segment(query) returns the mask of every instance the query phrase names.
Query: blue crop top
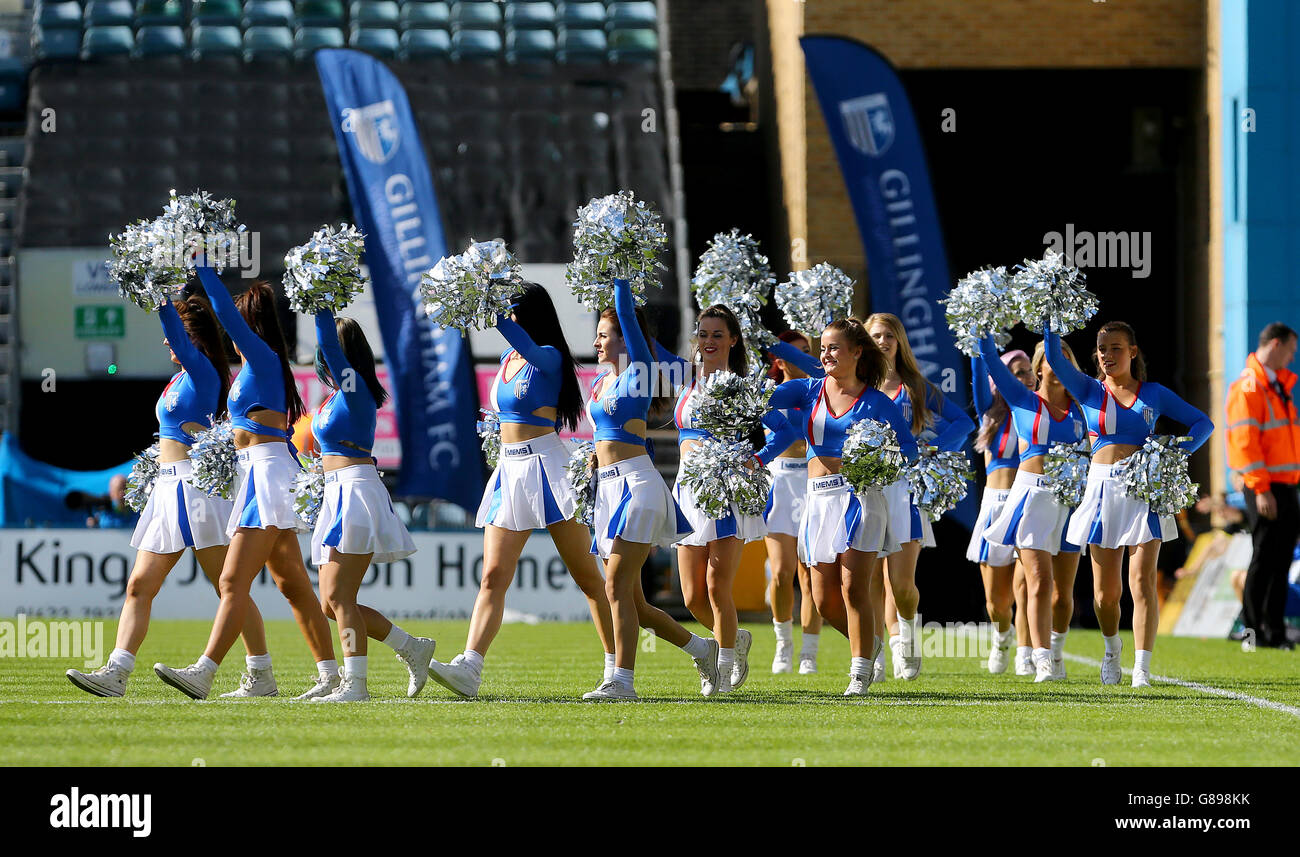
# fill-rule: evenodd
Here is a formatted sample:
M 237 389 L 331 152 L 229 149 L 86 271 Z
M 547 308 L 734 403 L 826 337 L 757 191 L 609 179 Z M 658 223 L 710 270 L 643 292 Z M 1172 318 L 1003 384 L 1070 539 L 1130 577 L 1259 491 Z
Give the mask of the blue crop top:
M 1185 451 L 1194 452 L 1207 440 L 1214 428 L 1212 421 L 1204 414 L 1161 385 L 1142 381 L 1132 404 L 1123 406 L 1107 385 L 1078 371 L 1063 355 L 1060 337 L 1045 326 L 1046 359 L 1059 379 L 1081 405 L 1086 419 L 1089 433 L 1094 439 L 1093 451 L 1112 444 L 1142 445 L 1153 432 L 1157 419 L 1164 414 L 1188 427 L 1187 433 L 1192 439 L 1180 445 Z
M 1009 409 L 1001 424 L 990 439 L 987 450 L 991 457 L 986 467 L 986 474 L 1003 469 L 1018 469 L 1020 459 L 1018 439 L 1012 414 Z M 977 413 L 984 416 L 992 406 L 993 399 L 987 367 L 982 357 L 978 355 L 971 358 L 971 368 L 973 392 L 973 402 Z
M 494 380 L 490 393 L 491 408 L 498 412 L 500 422 L 555 428 L 555 421 L 534 415 L 537 409 L 558 407 L 562 378 L 560 374 L 563 360 L 560 351 L 552 346 L 537 346 L 518 323 L 499 315 L 496 326 L 512 347 L 502 353 L 499 370 Z M 509 378 L 505 375 L 510 358 L 515 353 L 527 362 Z
M 266 409 L 287 415 L 288 408 L 280 358 L 246 323 L 224 285 L 210 266 L 198 266 L 197 270 L 199 279 L 216 315 L 244 358 L 244 364 L 230 387 L 227 400 L 232 426 L 252 433 L 289 439 L 288 432 L 253 420 L 248 415 L 253 410 Z
M 220 379 L 216 367 L 191 341 L 175 308 L 170 301 L 164 301 L 158 311 L 163 329 L 171 349 L 181 364 L 182 370 L 172 377 L 156 405 L 156 412 L 159 423 L 159 437 L 191 445 L 194 439 L 181 427 L 187 423 L 198 423 L 206 427 L 219 410 Z
M 335 455 L 353 458 L 370 456 L 375 440 L 377 404 L 369 387 L 355 372 L 346 358 L 339 342 L 335 320 L 332 312 L 326 309 L 315 314 L 315 325 L 318 344 L 336 388 L 320 407 L 312 422 L 312 432 L 318 443 L 321 455 Z M 343 382 L 350 377 L 352 383 Z
M 960 451 L 975 428 L 975 424 L 962 408 L 945 396 L 941 402 L 934 387 L 927 384 L 926 403 L 933 421 L 916 434 L 916 439 L 936 447 L 942 451 Z M 900 386 L 893 399 L 910 427 L 912 419 L 912 408 L 907 386 Z
M 863 419 L 872 419 L 889 423 L 897 434 L 901 450 L 908 461 L 917 458 L 917 444 L 901 411 L 888 396 L 868 386 L 844 413 L 837 415 L 831 411 L 824 392 L 825 378 L 792 379 L 778 385 L 769 403 L 777 409 L 797 409 L 806 414 L 805 429 L 809 445 L 807 457 L 842 457 L 843 446 L 847 431 L 852 424 Z
M 652 399 L 653 355 L 637 321 L 634 301 L 628 281 L 615 278 L 614 283 L 615 310 L 626 348 L 629 364 L 598 400 L 594 394 L 612 369 L 602 373 L 594 382 L 587 408 L 596 441 L 611 441 L 645 445 L 645 439 L 625 429 L 628 422 L 647 419 Z
M 1077 402 L 1072 401 L 1066 414 L 1058 420 L 1040 395 L 1024 386 L 999 359 L 993 339 L 986 336 L 980 343 L 983 361 L 988 367 L 995 384 L 1008 403 L 1018 437 L 1029 444 L 1020 453 L 1020 460 L 1024 461 L 1046 454 L 1053 443 L 1074 444 L 1085 437 L 1086 419 Z
M 767 348 L 772 355 L 794 365 L 812 378 L 819 379 L 826 375 L 819 360 L 788 343 L 779 340 Z M 787 408 L 780 411 L 795 433 L 795 438 L 791 443 L 807 440 L 807 414 L 798 408 Z

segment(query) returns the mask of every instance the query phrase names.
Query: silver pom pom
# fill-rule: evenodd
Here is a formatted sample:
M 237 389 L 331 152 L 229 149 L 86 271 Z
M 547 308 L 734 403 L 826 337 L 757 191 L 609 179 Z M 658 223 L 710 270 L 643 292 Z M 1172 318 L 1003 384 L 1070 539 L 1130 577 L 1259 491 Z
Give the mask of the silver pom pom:
M 1142 448 L 1125 459 L 1118 475 L 1122 493 L 1131 498 L 1148 503 L 1152 512 L 1162 516 L 1172 516 L 1195 504 L 1198 498 L 1199 484 L 1191 481 L 1188 472 L 1188 453 L 1176 444 L 1192 439 L 1186 436 L 1180 437 L 1160 435 L 1148 437 Z
M 881 489 L 897 481 L 903 473 L 906 462 L 893 427 L 886 422 L 870 419 L 862 419 L 849 426 L 843 447 L 841 473 L 856 492 L 864 492 L 871 489 Z
M 969 480 L 974 479 L 967 456 L 962 451 L 940 451 L 935 447 L 922 445 L 920 457 L 906 468 L 906 475 L 912 496 L 912 502 L 933 521 L 937 521 L 942 515 L 953 508 L 966 496 Z
M 523 282 L 520 264 L 500 238 L 489 241 L 475 242 L 461 255 L 445 257 L 423 274 L 419 288 L 424 304 L 426 315 L 441 327 L 465 330 L 491 328 L 499 315 L 509 316 L 512 297 L 517 294 Z
M 1053 332 L 1064 335 L 1084 327 L 1098 310 L 1098 298 L 1085 287 L 1086 275 L 1066 262 L 1064 256 L 1049 249 L 1042 260 L 1025 260 L 1024 264 L 1016 267 L 1011 294 L 1019 318 L 1029 324 L 1039 325 L 1046 320 Z
M 282 282 L 291 307 L 298 312 L 313 315 L 324 308 L 337 312 L 350 304 L 365 288 L 360 269 L 364 235 L 354 227 L 345 223 L 336 231 L 328 224 L 317 230 L 305 244 L 293 248 L 285 255 L 285 271 Z
M 301 521 L 310 529 L 314 528 L 323 502 L 324 486 L 324 475 L 320 456 L 311 456 L 305 465 L 305 469 L 296 474 L 294 483 L 289 489 L 294 498 L 294 510 Z
M 645 291 L 648 285 L 660 285 L 655 270 L 665 268 L 658 258 L 669 241 L 661 216 L 647 203 L 635 200 L 633 193 L 627 190 L 594 199 L 578 210 L 574 226 L 574 260 L 566 270 L 566 279 L 575 297 L 589 310 L 599 311 L 613 305 L 613 279 L 629 280 L 636 304 L 645 304 Z
M 593 442 L 584 440 L 570 439 L 570 456 L 565 468 L 567 477 L 577 497 L 575 512 L 575 520 L 587 526 L 592 525 L 594 515 L 596 484 L 595 446 Z
M 1086 438 L 1073 444 L 1061 443 L 1053 443 L 1046 454 L 1043 469 L 1043 473 L 1047 480 L 1047 486 L 1058 502 L 1067 509 L 1077 507 L 1081 501 L 1085 490 L 1088 472 L 1090 466 L 1091 444 Z
M 476 430 L 481 439 L 481 447 L 489 468 L 495 469 L 499 459 L 501 448 L 501 441 L 499 417 L 498 413 L 485 409 L 480 409 L 480 419 L 476 425 Z
M 854 281 L 840 269 L 823 261 L 809 270 L 791 272 L 789 281 L 777 285 L 775 295 L 776 303 L 784 314 L 790 327 L 810 338 L 819 337 L 827 325 L 836 320 L 846 318 L 851 314 Z
M 753 447 L 747 442 L 729 442 L 711 438 L 705 438 L 696 442 L 681 462 L 679 480 L 694 493 L 697 506 L 708 517 L 717 520 L 727 516 L 733 503 L 740 515 L 760 516 L 765 509 L 770 485 L 770 475 L 764 467 L 754 466 Z
M 959 281 L 939 303 L 946 305 L 946 318 L 960 352 L 972 357 L 980 355 L 979 342 L 984 336 L 992 334 L 999 348 L 1005 347 L 1012 337 L 1008 331 L 1021 321 L 1017 306 L 1011 295 L 1011 283 L 1005 267 L 989 267 L 974 271 Z
M 118 285 L 119 294 L 147 311 L 156 311 L 163 302 L 181 291 L 186 283 L 186 275 L 168 235 L 161 231 L 157 222 L 141 220 L 128 225 L 121 234 L 109 236 L 111 259 L 108 264 L 108 278 Z
M 147 449 L 135 455 L 134 462 L 127 481 L 127 488 L 125 492 L 125 501 L 132 511 L 139 512 L 144 509 L 153 490 L 160 468 L 158 458 L 160 445 L 156 442 Z
M 691 406 L 697 426 L 720 437 L 746 437 L 761 426 L 763 417 L 769 409 L 768 404 L 776 386 L 770 379 L 754 376 L 742 377 L 723 369 L 710 375 L 697 385 L 692 395 Z
M 196 263 L 190 251 L 202 249 L 205 263 L 220 273 L 227 265 L 233 266 L 238 263 L 240 239 L 247 228 L 235 219 L 235 201 L 231 199 L 214 199 L 207 191 L 197 190 L 190 194 L 178 196 L 173 188 L 163 213 L 157 220 L 158 228 L 170 236 L 174 247 L 185 248 L 178 263 L 185 268 L 193 268 Z
M 703 309 L 718 304 L 725 306 L 736 316 L 749 354 L 749 366 L 758 374 L 765 368 L 760 349 L 775 342 L 777 338 L 762 325 L 761 310 L 768 302 L 768 293 L 776 281 L 771 273 L 768 258 L 760 252 L 757 241 L 733 228 L 730 232 L 715 234 L 702 256 L 691 284 L 698 304 Z
M 211 428 L 195 433 L 195 441 L 190 450 L 189 457 L 193 464 L 191 481 L 194 486 L 209 496 L 230 499 L 237 476 L 237 460 L 232 427 L 228 419 L 215 423 Z

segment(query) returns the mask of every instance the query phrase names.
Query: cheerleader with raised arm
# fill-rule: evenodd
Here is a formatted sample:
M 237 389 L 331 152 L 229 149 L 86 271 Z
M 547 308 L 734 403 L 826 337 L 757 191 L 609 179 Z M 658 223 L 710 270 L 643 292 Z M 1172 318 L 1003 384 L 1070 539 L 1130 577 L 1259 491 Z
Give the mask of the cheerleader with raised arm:
M 294 380 L 271 286 L 264 281 L 256 281 L 234 301 L 211 267 L 200 264 L 197 275 L 220 322 L 230 336 L 243 363 L 227 397 L 237 455 L 239 478 L 226 531 L 231 540 L 219 582 L 221 600 L 205 651 L 194 664 L 180 669 L 158 664 L 153 668 L 161 680 L 195 699 L 206 699 L 219 665 L 242 628 L 249 608 L 251 583 L 264 566 L 291 607 L 318 668 L 313 687 L 295 699 L 303 700 L 326 695 L 338 687 L 340 679 L 328 622 L 308 576 L 297 540 L 297 532 L 305 529 L 294 508 L 292 489 L 301 467 L 289 444 L 288 430 L 305 410 Z
M 985 529 L 1000 513 L 1012 486 L 1019 463 L 1019 447 L 1014 420 L 1006 398 L 996 388 L 982 356 L 971 357 L 973 402 L 981 423 L 974 446 L 976 451 L 984 454 L 986 481 L 978 515 L 967 550 L 966 559 L 979 564 L 989 618 L 995 627 L 993 643 L 988 662 L 989 673 L 1000 674 L 1006 671 L 1013 628 L 1016 557 L 1014 546 L 992 543 L 985 538 Z M 998 362 L 1028 389 L 1033 389 L 1033 377 L 1028 356 L 1021 349 L 1003 353 Z
M 209 496 L 191 485 L 192 466 L 188 455 L 196 433 L 210 427 L 209 418 L 223 419 L 230 376 L 221 333 L 208 303 L 199 296 L 163 302 L 158 311 L 171 361 L 182 367 L 169 382 L 155 406 L 159 425 L 159 474 L 130 542 L 138 554 L 126 588 L 115 645 L 106 665 L 89 673 L 68 669 L 67 676 L 77 687 L 99 696 L 121 697 L 125 693 L 127 682 L 148 629 L 152 603 L 168 574 L 188 548 L 192 550 L 206 577 L 217 587 L 230 540 L 225 531 L 233 503 Z M 276 696 L 278 692 L 266 644 L 264 626 L 256 605 L 250 602 L 242 627 L 248 666 L 238 689 L 222 697 Z
M 776 409 L 797 409 L 807 414 L 808 495 L 799 537 L 799 557 L 814 570 L 811 583 L 816 605 L 824 620 L 849 639 L 852 658 L 846 696 L 864 696 L 873 680 L 872 662 L 882 646 L 871 597 L 876 555 L 889 548 L 889 515 L 882 491 L 874 489 L 859 494 L 840 474 L 844 441 L 851 424 L 867 418 L 886 422 L 894 428 L 904 457 L 912 461 L 917 455 L 917 445 L 899 408 L 876 387 L 885 379 L 888 363 L 858 320 L 849 319 L 832 322 L 823 332 L 820 341 L 823 378 L 788 380 L 777 388 L 769 404 Z
M 572 577 L 584 593 L 604 650 L 603 683 L 612 677 L 614 666 L 613 625 L 603 579 L 590 550 L 590 530 L 575 519 L 577 497 L 565 472 L 570 453 L 557 433 L 559 428 L 575 429 L 582 409 L 582 398 L 573 360 L 551 298 L 542 286 L 527 282 L 512 302 L 511 316 L 498 318 L 497 327 L 510 346 L 501 356 L 501 365 L 490 392 L 491 408 L 498 413 L 502 441 L 498 464 L 488 482 L 475 524 L 484 529 L 484 571 L 471 618 L 465 650 L 447 663 L 433 661 L 428 665 L 434 680 L 461 696 L 476 697 L 480 684 L 484 659 L 502 624 L 506 598 L 525 544 L 534 529 L 547 529 Z
M 988 543 L 1015 548 L 1024 567 L 1027 587 L 1027 610 L 1036 682 L 1066 679 L 1062 649 L 1073 612 L 1073 586 L 1081 548 L 1064 537 L 1071 510 L 1056 498 L 1043 475 L 1046 455 L 1054 443 L 1075 444 L 1085 436 L 1085 418 L 1078 405 L 1046 361 L 1043 343 L 1036 348 L 1031 367 L 1038 386 L 1031 392 L 998 358 L 992 337 L 985 337 L 980 344 L 983 361 L 1010 407 L 1020 450 L 1020 462 L 1013 486 L 997 517 L 983 531 Z M 1064 358 L 1078 371 L 1072 352 L 1064 345 Z
M 921 548 L 935 546 L 930 520 L 914 505 L 906 480 L 901 479 L 885 490 L 892 535 L 901 547 L 878 561 L 882 570 L 874 584 L 877 588 L 877 620 L 890 629 L 889 643 L 895 678 L 914 679 L 920 674 L 922 658 L 918 621 L 919 594 L 914 577 Z M 901 321 L 890 313 L 875 313 L 866 320 L 866 329 L 886 360 L 888 369 L 878 388 L 896 403 L 910 424 L 915 439 L 944 451 L 960 451 L 976 425 L 968 415 L 927 380 L 920 370 Z M 877 679 L 884 679 L 884 659 L 881 651 L 874 667 Z
M 1099 370 L 1096 378 L 1087 377 L 1064 357 L 1060 337 L 1045 326 L 1046 360 L 1062 383 L 1082 407 L 1093 442 L 1092 461 L 1082 502 L 1072 515 L 1065 538 L 1071 543 L 1088 546 L 1093 568 L 1095 610 L 1105 639 L 1100 681 L 1104 684 L 1118 684 L 1122 676 L 1119 628 L 1123 552 L 1129 553 L 1129 581 L 1134 603 L 1133 628 L 1136 651 L 1132 679 L 1133 687 L 1149 686 L 1151 657 L 1158 622 L 1157 563 L 1161 541 L 1179 537 L 1173 517 L 1159 517 L 1145 502 L 1128 497 L 1122 491 L 1118 477 L 1124 460 L 1142 447 L 1162 414 L 1186 426 L 1191 439 L 1180 446 L 1190 453 L 1199 448 L 1214 430 L 1212 420 L 1163 386 L 1145 381 L 1145 362 L 1132 327 L 1121 321 L 1110 321 L 1098 329 L 1094 359 Z

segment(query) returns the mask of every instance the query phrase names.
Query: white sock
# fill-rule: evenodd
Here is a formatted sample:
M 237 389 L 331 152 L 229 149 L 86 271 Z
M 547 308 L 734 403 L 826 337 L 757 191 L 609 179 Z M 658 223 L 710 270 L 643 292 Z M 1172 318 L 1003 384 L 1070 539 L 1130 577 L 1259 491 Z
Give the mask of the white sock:
M 115 648 L 110 654 L 108 660 L 108 664 L 121 669 L 129 673 L 133 670 L 135 663 L 135 655 L 125 649 Z
M 864 657 L 852 657 L 851 664 L 850 675 L 867 676 L 871 675 L 872 665 L 872 659 Z
M 1063 649 L 1068 630 L 1064 632 L 1052 631 L 1050 644 L 1053 658 L 1058 659 L 1063 658 Z
M 1135 653 L 1135 660 L 1134 669 L 1141 669 L 1149 672 L 1152 652 L 1148 650 L 1137 650 Z
M 774 620 L 773 624 L 776 637 L 778 643 L 792 644 L 793 640 L 793 635 L 792 620 L 782 622 L 778 622 Z
M 815 660 L 818 652 L 820 635 L 808 633 L 804 632 L 801 638 L 801 657 Z
M 1046 661 L 1050 664 L 1051 656 L 1051 650 L 1048 648 L 1034 648 L 1033 650 L 1032 657 L 1035 664 Z
M 1028 646 L 1017 646 L 1017 659 L 1027 659 L 1032 657 L 1032 647 Z
M 331 680 L 338 675 L 338 664 L 337 660 L 331 659 L 317 662 L 318 673 L 323 679 Z
M 473 650 L 466 650 L 463 654 L 464 660 L 463 662 L 477 673 L 481 673 L 485 656 L 478 652 Z
M 717 666 L 720 675 L 725 675 L 729 676 L 734 665 L 735 659 L 735 648 L 719 648 L 718 662 Z
M 693 658 L 701 658 L 708 654 L 709 648 L 708 641 L 696 635 L 692 634 L 690 639 L 682 648 L 685 652 Z
M 389 633 L 382 642 L 394 650 L 397 651 L 404 649 L 411 641 L 411 635 L 399 627 L 394 623 Z
M 1000 648 L 1004 646 L 1008 643 L 1010 638 L 1013 633 L 1013 628 L 1009 628 L 1004 631 L 997 630 L 995 625 L 994 634 L 995 647 Z
M 912 619 L 907 619 L 896 613 L 899 625 L 899 637 L 902 639 L 904 646 L 910 646 L 915 639 L 915 627 L 916 619 L 915 615 Z
M 196 665 L 209 672 L 215 674 L 219 667 L 217 663 L 209 658 L 205 655 L 201 655 L 199 659 L 196 661 Z
M 607 652 L 604 655 L 603 680 L 607 682 L 612 679 L 616 667 L 615 654 Z
M 629 689 L 633 688 L 634 682 L 634 669 L 614 667 L 612 669 L 611 680 L 615 681 L 623 685 Z
M 260 670 L 270 669 L 272 665 L 271 657 L 269 653 L 260 655 L 246 655 L 246 664 L 247 668 L 250 672 L 255 669 Z
M 1118 634 L 1111 636 L 1103 636 L 1106 654 L 1117 654 L 1121 652 L 1122 648 L 1122 641 Z
M 359 656 L 344 656 L 344 669 L 345 675 L 354 678 L 366 678 L 367 674 L 367 656 L 363 655 Z

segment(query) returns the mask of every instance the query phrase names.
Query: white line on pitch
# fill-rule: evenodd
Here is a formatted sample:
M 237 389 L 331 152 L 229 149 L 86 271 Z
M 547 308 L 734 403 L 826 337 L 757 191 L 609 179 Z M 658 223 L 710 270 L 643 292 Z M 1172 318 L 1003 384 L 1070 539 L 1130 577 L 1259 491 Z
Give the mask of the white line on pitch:
M 1300 707 L 1293 706 L 1267 699 L 1182 679 L 1152 674 L 1151 680 L 1175 685 L 1222 697 L 1248 702 L 1262 708 L 1300 717 Z M 1101 667 L 1101 661 L 1064 652 L 1064 657 L 1069 660 L 1094 667 Z M 1131 675 L 1132 669 L 1123 668 L 1124 675 Z

